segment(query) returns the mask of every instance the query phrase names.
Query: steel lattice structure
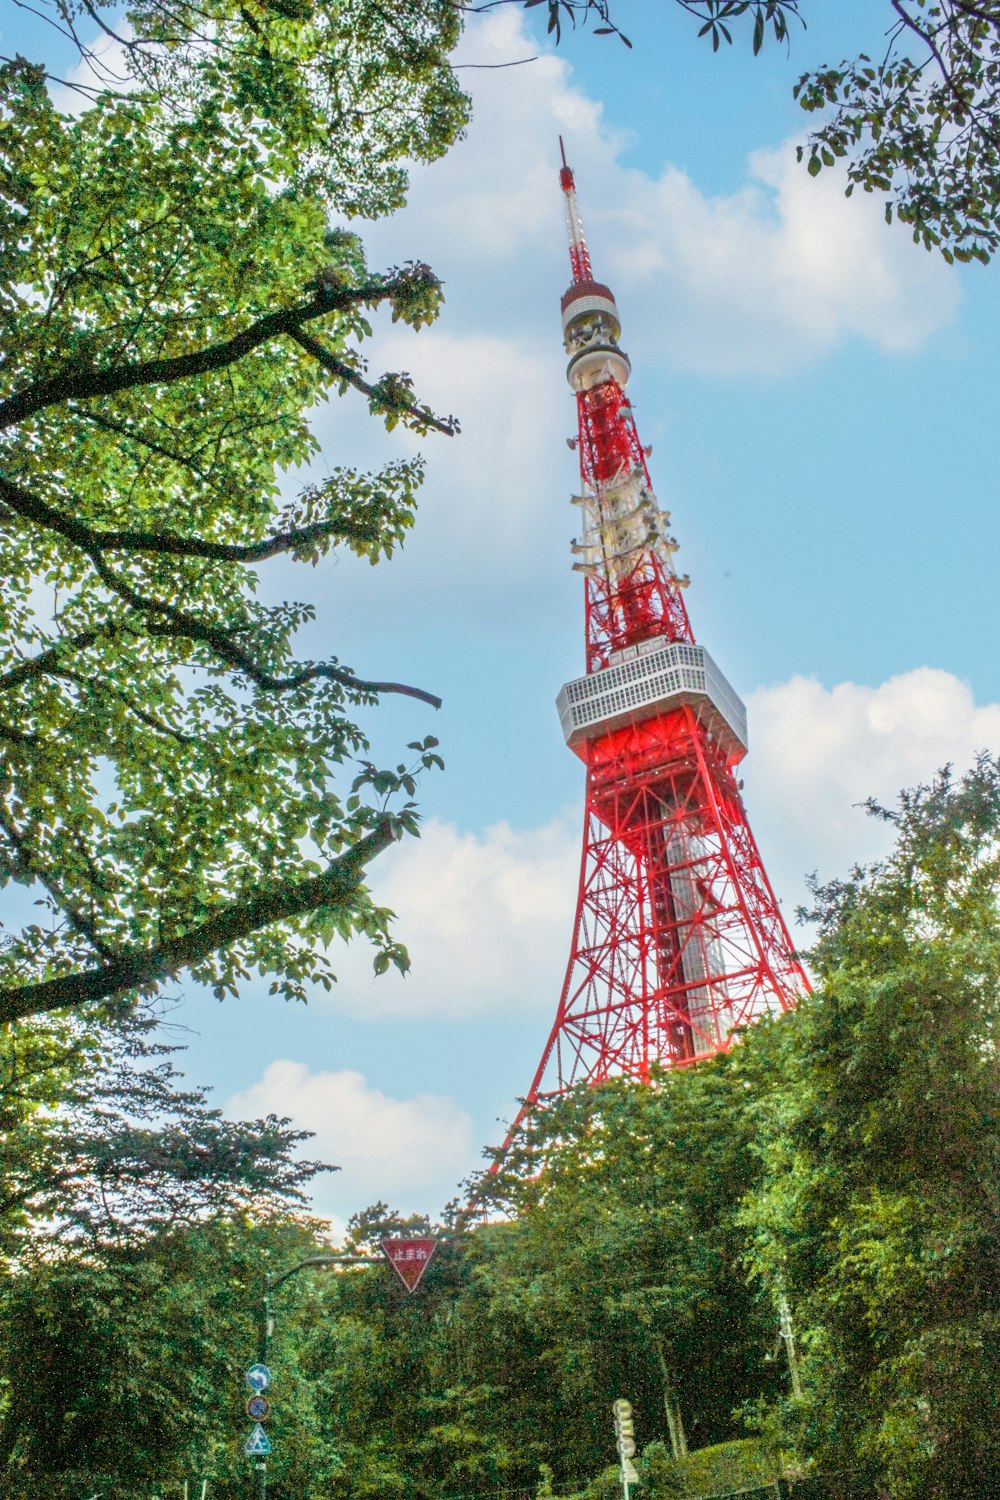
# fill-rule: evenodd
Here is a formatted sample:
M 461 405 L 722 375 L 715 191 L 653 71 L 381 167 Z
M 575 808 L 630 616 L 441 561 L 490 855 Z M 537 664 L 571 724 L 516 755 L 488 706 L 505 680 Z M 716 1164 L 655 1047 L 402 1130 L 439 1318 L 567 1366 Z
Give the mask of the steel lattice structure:
M 631 364 L 619 345 L 620 321 L 612 292 L 594 278 L 565 154 L 560 179 L 566 206 L 573 280 L 561 303 L 569 382 L 577 397 L 581 492 L 573 498 L 581 513 L 581 536 L 572 549 L 585 586 L 586 676 L 564 685 L 557 702 L 567 741 L 587 766 L 583 851 L 573 942 L 556 1020 L 509 1141 L 527 1108 L 578 1083 L 621 1074 L 646 1081 L 653 1066 L 682 1066 L 728 1049 L 736 1032 L 765 1013 L 789 1009 L 807 986 L 749 826 L 734 772 L 747 751 L 746 710 L 707 652 L 695 642 L 683 595 L 688 579 L 677 575 L 668 513 L 659 509 L 626 391 Z

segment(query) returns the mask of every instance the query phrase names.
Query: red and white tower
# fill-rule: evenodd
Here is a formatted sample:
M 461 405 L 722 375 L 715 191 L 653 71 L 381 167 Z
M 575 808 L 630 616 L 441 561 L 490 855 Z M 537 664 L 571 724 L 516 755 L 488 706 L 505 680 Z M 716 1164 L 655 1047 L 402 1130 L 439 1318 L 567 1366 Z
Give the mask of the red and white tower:
M 572 282 L 562 299 L 562 323 L 578 417 L 580 538 L 571 547 L 585 587 L 586 674 L 564 685 L 556 702 L 567 742 L 587 766 L 583 852 L 572 948 L 555 1021 L 523 1109 L 581 1082 L 621 1075 L 647 1080 L 652 1066 L 677 1067 L 729 1049 L 734 1032 L 767 1012 L 790 1009 L 807 985 L 750 829 L 733 770 L 748 751 L 745 706 L 692 631 L 682 592 L 689 581 L 675 571 L 668 513 L 659 509 L 626 391 L 631 364 L 619 344 L 620 321 L 613 293 L 594 278 L 565 153 L 560 177 L 568 221 Z

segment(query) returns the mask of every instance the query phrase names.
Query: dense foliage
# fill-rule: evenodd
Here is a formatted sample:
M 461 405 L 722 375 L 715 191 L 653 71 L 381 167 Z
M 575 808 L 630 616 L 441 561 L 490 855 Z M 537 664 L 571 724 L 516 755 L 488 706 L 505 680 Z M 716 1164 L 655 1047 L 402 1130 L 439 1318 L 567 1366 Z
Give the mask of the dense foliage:
M 747 1039 L 745 1065 L 757 1058 L 755 1126 L 765 1174 L 743 1209 L 752 1244 L 748 1262 L 763 1283 L 786 1284 L 806 1353 L 804 1401 L 779 1414 L 781 1429 L 803 1456 L 826 1467 L 851 1465 L 893 1497 L 974 1497 L 991 1493 L 998 1461 L 998 1290 L 1000 1286 L 1000 909 L 1000 767 L 985 757 L 973 773 L 956 784 L 948 774 L 903 799 L 896 811 L 872 809 L 896 825 L 897 847 L 886 863 L 818 893 L 822 936 L 815 955 L 820 989 L 793 1022 Z
M 553 1363 L 567 1403 L 580 1413 L 580 1429 L 569 1468 L 548 1458 L 561 1482 L 594 1471 L 606 1453 L 607 1412 L 616 1395 L 625 1392 L 641 1408 L 644 1434 L 668 1441 L 674 1457 L 741 1432 L 735 1409 L 769 1385 L 760 1361 L 773 1334 L 773 1310 L 752 1295 L 741 1269 L 742 1235 L 735 1218 L 736 1207 L 759 1176 L 740 1085 L 727 1058 L 693 1072 L 665 1074 L 648 1091 L 622 1079 L 566 1097 L 536 1118 L 499 1173 L 483 1182 L 484 1201 L 512 1216 L 513 1222 L 480 1235 L 493 1312 L 507 1323 L 526 1318 L 542 1366 Z
M 988 1500 L 997 1466 L 1000 1233 L 997 1030 L 1000 1025 L 1000 764 L 986 758 L 962 781 L 946 775 L 876 814 L 895 824 L 896 850 L 882 863 L 817 892 L 816 992 L 794 1013 L 752 1028 L 728 1057 L 639 1086 L 619 1080 L 569 1096 L 529 1120 L 515 1153 L 476 1189 L 490 1219 L 453 1213 L 419 1294 L 409 1298 L 385 1265 L 303 1274 L 281 1287 L 274 1341 L 273 1479 L 297 1500 L 391 1494 L 433 1500 L 491 1492 L 612 1500 L 610 1402 L 624 1394 L 634 1403 L 644 1494 L 655 1500 L 733 1475 L 821 1473 L 826 1495 L 879 1495 L 894 1500 Z M 206 1189 L 194 1224 L 178 1212 L 156 1217 L 139 1191 L 120 1234 L 93 1219 L 94 1181 L 110 1155 L 70 1121 L 87 1145 L 81 1175 L 61 1186 L 67 1234 L 19 1257 L 2 1291 L 0 1367 L 7 1382 L 0 1436 L 11 1485 L 61 1473 L 105 1475 L 131 1497 L 170 1482 L 208 1480 L 212 1500 L 235 1500 L 247 1482 L 240 1374 L 257 1350 L 260 1277 L 325 1247 L 274 1198 L 263 1218 Z M 377 1206 L 353 1222 L 352 1248 L 375 1256 L 381 1235 L 428 1227 Z M 802 1390 L 793 1395 L 781 1310 L 788 1308 Z M 141 1164 L 170 1131 L 121 1153 Z M 284 1174 L 284 1204 L 300 1183 Z M 759 1432 L 749 1453 L 735 1440 Z M 122 1127 L 105 1117 L 109 1143 Z M 184 1184 L 182 1152 L 172 1180 Z
M 110 1245 L 88 1255 L 40 1259 L 8 1279 L 2 1290 L 3 1332 L 0 1336 L 6 1389 L 0 1444 L 6 1493 L 51 1495 L 54 1500 L 78 1500 L 99 1488 L 123 1499 L 154 1494 L 184 1478 L 212 1478 L 212 1494 L 244 1494 L 247 1465 L 236 1439 L 246 1435 L 244 1370 L 255 1354 L 261 1274 L 277 1263 L 299 1258 L 310 1241 L 306 1230 L 278 1221 L 255 1224 L 234 1218 L 187 1230 L 165 1229 L 141 1244 Z M 314 1396 L 306 1382 L 285 1373 L 285 1389 L 303 1424 L 315 1424 Z M 298 1455 L 298 1473 L 317 1462 L 315 1443 Z M 290 1440 L 283 1467 L 296 1474 L 295 1446 Z
M 437 704 L 423 689 L 362 678 L 336 658 L 300 660 L 293 642 L 311 607 L 258 599 L 259 570 L 274 558 L 314 563 L 337 544 L 375 562 L 392 554 L 412 523 L 419 462 L 365 474 L 344 464 L 290 498 L 289 473 L 316 453 L 311 412 L 334 395 L 356 400 L 387 425 L 455 432 L 416 400 L 403 374 L 369 379 L 359 348 L 379 307 L 417 329 L 437 315 L 441 287 L 422 263 L 369 271 L 360 238 L 334 223 L 396 208 L 406 187 L 404 160 L 433 160 L 463 129 L 467 105 L 448 64 L 461 24 L 446 0 L 306 5 L 138 3 L 129 9 L 53 4 L 50 15 L 88 53 L 77 26 L 120 27 L 119 88 L 77 86 L 79 113 L 57 111 L 44 67 L 18 56 L 0 65 L 0 760 L 0 885 L 8 889 L 0 956 L 0 1363 L 0 1446 L 7 1483 L 71 1494 L 98 1473 L 122 1483 L 184 1470 L 244 1472 L 230 1436 L 243 1399 L 238 1375 L 255 1340 L 260 1272 L 312 1243 L 310 1225 L 291 1218 L 314 1171 L 287 1120 L 228 1122 L 176 1074 L 167 1047 L 133 999 L 185 970 L 225 995 L 255 966 L 287 997 L 330 979 L 324 947 L 337 934 L 365 933 L 376 943 L 375 967 L 407 961 L 363 885 L 366 862 L 415 824 L 415 776 L 440 762 L 429 736 L 392 772 L 370 765 L 354 711 L 393 691 Z

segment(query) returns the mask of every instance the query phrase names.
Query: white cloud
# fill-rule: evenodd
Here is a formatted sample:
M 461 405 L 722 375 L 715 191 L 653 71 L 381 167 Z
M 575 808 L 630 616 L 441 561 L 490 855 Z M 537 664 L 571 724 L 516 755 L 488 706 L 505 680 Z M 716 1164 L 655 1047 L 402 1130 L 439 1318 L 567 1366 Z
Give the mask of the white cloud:
M 575 86 L 567 57 L 544 56 L 522 67 L 464 74 L 475 104 L 468 136 L 441 162 L 414 172 L 410 208 L 388 228 L 393 244 L 410 240 L 459 290 L 448 316 L 463 323 L 483 299 L 488 307 L 503 302 L 507 318 L 527 324 L 538 317 L 534 287 L 559 284 L 567 269 L 555 156 L 556 137 L 563 133 L 576 173 L 597 274 L 612 281 L 625 317 L 623 343 L 644 359 L 712 373 L 783 372 L 824 356 L 845 340 L 859 337 L 890 353 L 912 349 L 955 316 L 958 282 L 940 262 L 885 225 L 880 202 L 861 194 L 847 201 L 842 176 L 829 169 L 813 180 L 795 160 L 793 143 L 748 152 L 745 186 L 733 193 L 712 195 L 668 161 L 655 178 L 621 164 L 628 137 L 606 124 L 601 105 Z M 519 12 L 505 11 L 470 22 L 460 56 L 469 61 L 497 63 L 525 56 L 532 48 Z
M 959 773 L 967 769 L 982 748 L 1000 753 L 1000 704 L 976 705 L 970 685 L 944 670 L 922 666 L 872 687 L 845 681 L 828 690 L 815 680 L 799 677 L 748 695 L 751 747 L 745 770 L 751 817 L 772 881 L 790 913 L 793 904 L 804 899 L 803 874 L 816 869 L 821 879 L 845 874 L 853 863 L 878 858 L 891 845 L 891 829 L 867 816 L 860 805 L 869 795 L 890 806 L 901 789 L 929 780 L 940 766 L 952 762 Z
M 470 569 L 518 560 L 521 567 L 532 558 L 531 534 L 540 512 L 552 511 L 551 486 L 559 472 L 559 432 L 573 430 L 575 414 L 568 389 L 561 380 L 560 362 L 535 339 L 512 339 L 495 332 L 454 333 L 446 322 L 414 338 L 411 333 L 397 331 L 377 342 L 375 359 L 380 369 L 407 370 L 420 397 L 442 416 L 455 409 L 463 428 L 458 438 L 401 439 L 412 451 L 432 452 L 434 484 L 421 504 L 421 531 L 407 547 L 447 554 L 451 571 L 458 555 Z
M 422 450 L 428 458 L 428 481 L 421 495 L 419 525 L 393 570 L 394 597 L 421 606 L 432 588 L 439 608 L 467 612 L 470 597 L 543 602 L 575 526 L 565 500 L 575 476 L 561 439 L 575 430 L 574 404 L 565 382 L 557 300 L 570 275 L 556 165 L 558 134 L 563 133 L 576 168 L 598 274 L 612 280 L 625 321 L 623 336 L 648 399 L 664 366 L 734 376 L 750 372 L 781 373 L 825 356 L 847 339 L 866 340 L 889 352 L 912 348 L 955 313 L 958 283 L 943 265 L 885 226 L 878 205 L 861 197 L 847 201 L 831 172 L 811 180 L 788 145 L 749 154 L 746 184 L 736 193 L 712 195 L 667 161 L 655 177 L 623 165 L 626 137 L 608 126 L 600 105 L 575 85 L 566 54 L 518 67 L 462 74 L 475 96 L 470 132 L 439 162 L 414 169 L 409 206 L 389 220 L 363 227 L 372 265 L 389 265 L 413 256 L 427 260 L 444 279 L 447 302 L 439 324 L 416 335 L 380 319 L 368 353 L 372 370 L 407 369 L 422 400 L 461 419 L 460 437 L 416 440 L 397 430 L 388 441 L 355 397 L 330 404 L 316 422 L 324 453 L 372 464 L 387 452 Z M 460 52 L 463 61 L 491 64 L 526 56 L 534 49 L 519 11 L 510 9 L 470 21 Z M 353 577 L 348 566 L 337 579 L 343 599 Z
M 394 971 L 374 979 L 369 956 L 359 943 L 331 955 L 340 980 L 329 998 L 315 1002 L 376 1022 L 390 1016 L 443 1016 L 468 1021 L 500 1010 L 551 1009 L 568 955 L 580 850 L 577 817 L 558 819 L 540 828 L 520 832 L 503 822 L 474 835 L 435 818 L 427 821 L 420 841 L 409 840 L 382 857 L 370 872 L 375 898 L 398 914 L 397 931 L 411 953 L 412 969 L 405 978 Z
M 396 218 L 429 239 L 437 256 L 491 273 L 529 253 L 536 264 L 539 254 L 568 265 L 564 241 L 559 238 L 562 212 L 554 155 L 560 133 L 578 146 L 593 172 L 611 170 L 627 138 L 610 128 L 603 118 L 603 105 L 572 85 L 572 68 L 566 56 L 542 55 L 520 67 L 496 67 L 531 55 L 536 47 L 516 9 L 504 9 L 490 16 L 469 20 L 457 57 L 460 64 L 472 64 L 484 70 L 463 72 L 460 79 L 473 98 L 473 117 L 465 138 L 454 146 L 442 161 L 413 171 L 409 209 Z
M 458 1184 L 476 1163 L 478 1154 L 471 1117 L 450 1097 L 424 1093 L 400 1100 L 374 1088 L 360 1072 L 349 1070 L 312 1072 L 304 1063 L 281 1058 L 271 1063 L 257 1082 L 227 1099 L 225 1113 L 234 1118 L 257 1118 L 270 1113 L 291 1118 L 297 1127 L 314 1133 L 315 1139 L 307 1143 L 307 1154 L 339 1166 L 341 1171 L 318 1178 L 312 1194 L 316 1212 L 342 1216 L 381 1199 L 404 1212 L 423 1211 L 436 1196 L 441 1207 L 455 1193 Z
M 641 355 L 649 360 L 663 349 L 674 364 L 714 373 L 782 373 L 824 356 L 849 338 L 865 339 L 891 354 L 914 348 L 953 318 L 958 302 L 957 281 L 943 265 L 886 226 L 878 203 L 870 199 L 845 200 L 842 177 L 830 171 L 812 180 L 796 162 L 793 142 L 774 149 L 753 151 L 748 159 L 748 183 L 736 194 L 714 196 L 703 193 L 687 175 L 668 164 L 656 183 L 630 171 L 615 192 L 616 243 L 610 258 L 613 279 L 643 308 Z

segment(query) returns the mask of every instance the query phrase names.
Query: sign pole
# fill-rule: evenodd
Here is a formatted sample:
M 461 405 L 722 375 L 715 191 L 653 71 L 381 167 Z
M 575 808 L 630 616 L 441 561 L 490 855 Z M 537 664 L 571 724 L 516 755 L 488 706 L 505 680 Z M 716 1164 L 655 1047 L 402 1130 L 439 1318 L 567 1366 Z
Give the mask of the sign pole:
M 639 1475 L 632 1460 L 636 1452 L 634 1430 L 633 1409 L 630 1402 L 620 1397 L 612 1406 L 617 1451 L 619 1455 L 624 1500 L 629 1500 L 630 1486 L 639 1483 Z
M 266 1456 L 272 1449 L 263 1425 L 270 1414 L 270 1402 L 264 1395 L 271 1382 L 271 1371 L 267 1363 L 274 1326 L 272 1295 L 284 1283 L 306 1269 L 339 1265 L 370 1264 L 370 1258 L 343 1254 L 318 1254 L 308 1257 L 282 1274 L 263 1275 L 260 1304 L 260 1323 L 258 1333 L 259 1360 L 246 1373 L 245 1380 L 253 1394 L 247 1404 L 247 1415 L 256 1423 L 244 1445 L 244 1454 L 253 1458 L 258 1500 L 268 1500 L 268 1476 Z
M 253 1458 L 258 1500 L 268 1500 L 268 1480 L 266 1456 L 272 1448 L 262 1423 L 270 1416 L 270 1403 L 264 1394 L 272 1381 L 268 1358 L 274 1327 L 271 1295 L 287 1281 L 308 1268 L 341 1265 L 374 1264 L 370 1257 L 347 1254 L 318 1254 L 307 1258 L 283 1273 L 263 1276 L 260 1306 L 259 1360 L 247 1370 L 245 1380 L 253 1394 L 246 1404 L 247 1415 L 256 1423 L 244 1445 L 244 1454 Z M 419 1283 L 436 1247 L 436 1240 L 429 1238 L 387 1239 L 382 1242 L 382 1250 L 396 1271 L 407 1292 L 413 1292 Z
M 790 1308 L 788 1300 L 782 1287 L 778 1300 L 778 1305 L 780 1336 L 785 1346 L 793 1394 L 796 1399 L 801 1398 L 803 1393 L 799 1370 Z
M 271 1332 L 271 1317 L 268 1281 L 266 1273 L 263 1278 L 262 1317 L 260 1348 L 260 1361 L 266 1368 L 268 1364 L 269 1336 Z M 259 1500 L 267 1500 L 267 1458 L 261 1457 L 255 1466 L 258 1478 L 258 1486 Z

